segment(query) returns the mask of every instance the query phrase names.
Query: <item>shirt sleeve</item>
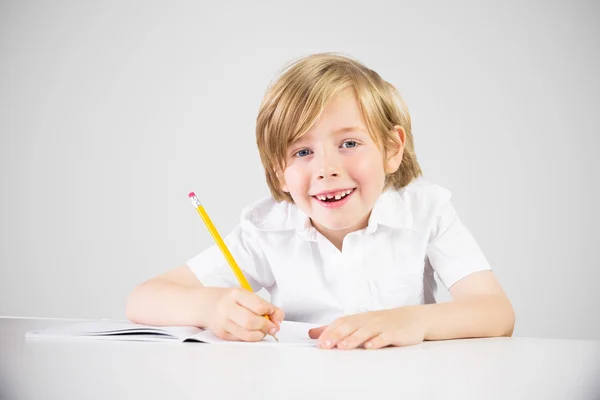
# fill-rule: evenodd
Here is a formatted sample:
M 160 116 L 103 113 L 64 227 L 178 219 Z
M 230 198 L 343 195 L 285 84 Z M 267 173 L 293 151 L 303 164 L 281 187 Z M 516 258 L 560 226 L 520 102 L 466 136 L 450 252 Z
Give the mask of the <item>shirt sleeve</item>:
M 247 220 L 242 218 L 241 222 L 223 239 L 227 247 L 255 293 L 263 288 L 268 288 L 273 285 L 274 279 L 261 247 L 259 237 L 260 231 Z M 241 287 L 232 270 L 218 246 L 215 243 L 186 263 L 204 286 L 219 287 Z
M 442 282 L 448 289 L 459 280 L 475 272 L 492 269 L 490 265 L 471 233 L 461 222 L 448 197 L 439 208 L 435 220 L 427 249 L 427 256 L 433 269 L 436 271 Z

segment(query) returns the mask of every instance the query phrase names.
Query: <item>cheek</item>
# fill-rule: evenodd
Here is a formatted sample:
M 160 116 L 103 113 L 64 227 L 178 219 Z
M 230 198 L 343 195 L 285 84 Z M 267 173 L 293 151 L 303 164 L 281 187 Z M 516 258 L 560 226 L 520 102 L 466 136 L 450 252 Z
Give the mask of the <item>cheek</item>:
M 348 170 L 355 179 L 360 180 L 363 185 L 379 183 L 379 180 L 383 181 L 385 177 L 384 167 L 382 159 L 375 154 L 370 154 L 368 155 L 364 154 L 359 157 L 354 157 L 347 162 Z
M 288 190 L 292 193 L 304 190 L 307 181 L 306 176 L 302 169 L 295 166 L 289 166 L 284 172 L 284 176 L 287 186 Z

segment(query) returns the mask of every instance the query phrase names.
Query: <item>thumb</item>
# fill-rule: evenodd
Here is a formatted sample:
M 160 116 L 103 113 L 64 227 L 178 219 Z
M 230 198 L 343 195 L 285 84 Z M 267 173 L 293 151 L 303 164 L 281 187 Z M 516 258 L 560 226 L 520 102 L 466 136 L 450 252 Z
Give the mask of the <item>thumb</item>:
M 318 339 L 319 337 L 322 333 L 327 327 L 328 326 L 321 326 L 321 327 L 309 329 L 309 337 L 312 339 Z
M 278 328 L 281 328 L 281 324 L 284 319 L 285 315 L 282 309 L 281 309 L 277 307 L 273 306 L 274 311 L 269 317 L 272 322 L 276 324 Z

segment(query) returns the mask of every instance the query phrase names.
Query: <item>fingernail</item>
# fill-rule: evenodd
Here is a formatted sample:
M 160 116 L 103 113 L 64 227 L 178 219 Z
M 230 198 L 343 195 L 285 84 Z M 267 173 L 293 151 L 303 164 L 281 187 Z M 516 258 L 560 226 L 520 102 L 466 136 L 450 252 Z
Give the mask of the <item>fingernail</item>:
M 340 347 L 347 347 L 348 343 L 346 341 L 343 341 L 337 345 Z
M 332 342 L 331 340 L 327 340 L 325 343 L 325 347 L 329 348 L 330 347 L 332 346 Z
M 365 344 L 365 347 L 368 348 L 372 348 L 373 346 L 374 345 L 370 342 L 369 342 Z
M 276 329 L 275 328 L 271 328 L 269 331 L 269 332 L 270 335 L 274 335 L 276 333 Z
M 272 309 L 269 309 L 268 314 L 269 312 L 269 315 L 274 313 L 274 309 L 270 308 Z

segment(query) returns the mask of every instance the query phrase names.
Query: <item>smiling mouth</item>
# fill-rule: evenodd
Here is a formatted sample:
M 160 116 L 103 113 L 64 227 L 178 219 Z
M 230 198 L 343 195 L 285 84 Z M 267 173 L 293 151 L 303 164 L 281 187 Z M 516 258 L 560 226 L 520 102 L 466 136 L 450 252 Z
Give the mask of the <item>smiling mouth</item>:
M 331 203 L 343 200 L 344 198 L 353 193 L 356 189 L 357 188 L 352 188 L 354 189 L 349 189 L 344 191 L 336 192 L 333 194 L 322 195 L 318 195 L 312 196 L 314 198 L 322 202 L 327 203 Z

